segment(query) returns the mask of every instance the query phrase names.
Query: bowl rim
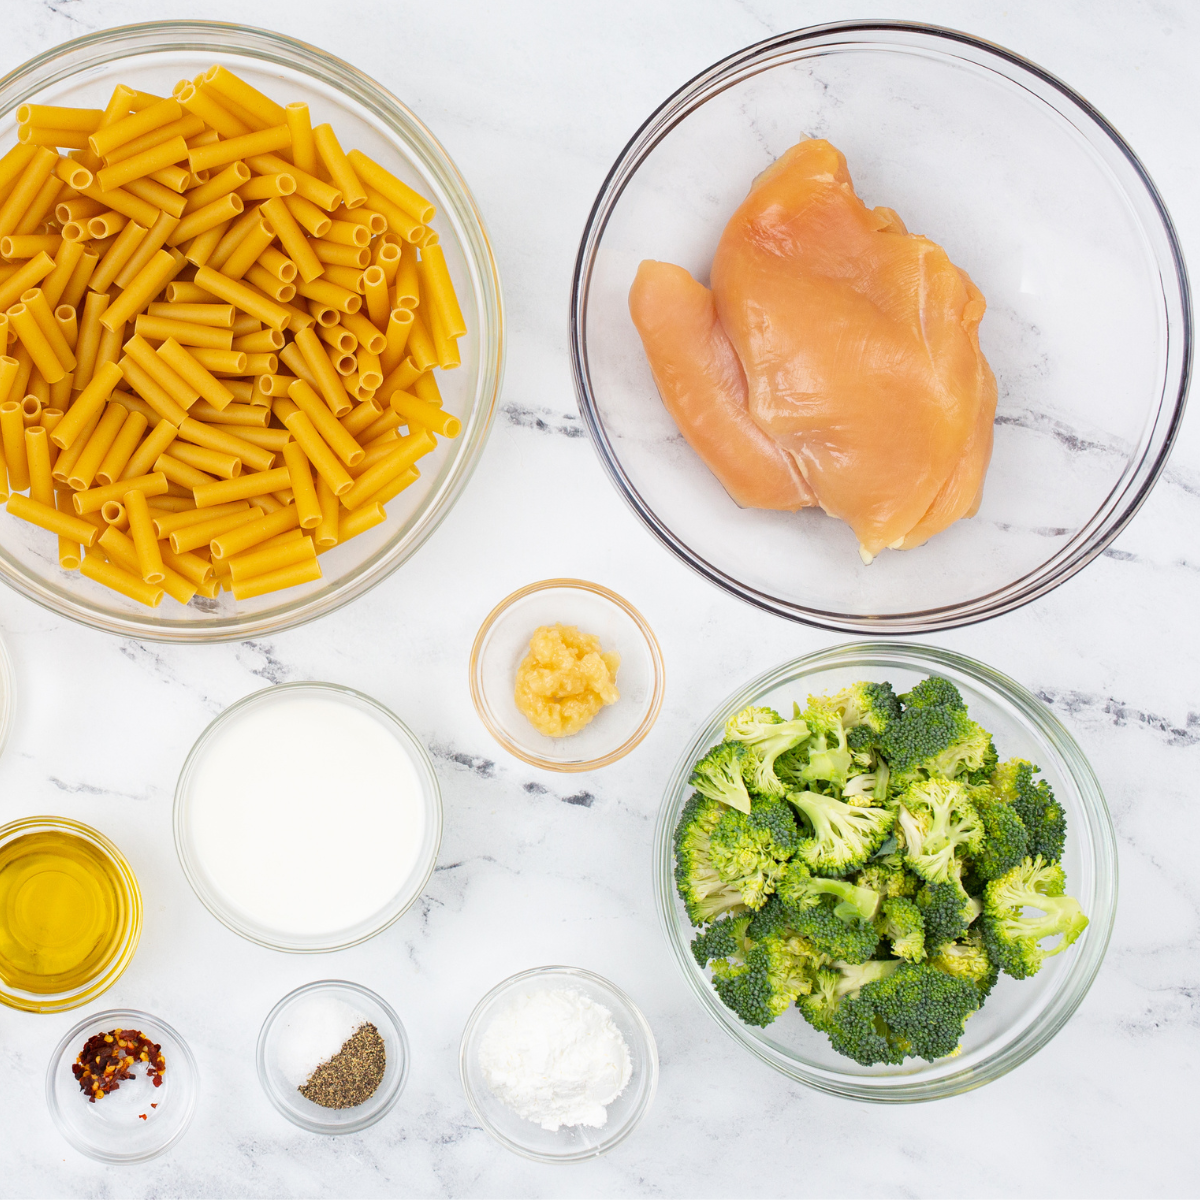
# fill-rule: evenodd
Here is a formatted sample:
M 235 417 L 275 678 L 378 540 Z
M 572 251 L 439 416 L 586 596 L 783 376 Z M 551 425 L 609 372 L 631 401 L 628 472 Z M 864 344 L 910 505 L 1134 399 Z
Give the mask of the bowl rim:
M 408 1081 L 411 1063 L 411 1051 L 405 1027 L 393 1007 L 377 993 L 363 985 L 344 979 L 329 978 L 313 981 L 294 989 L 277 1001 L 263 1021 L 256 1044 L 255 1059 L 259 1083 L 274 1108 L 294 1124 L 310 1132 L 333 1136 L 359 1132 L 377 1123 L 395 1107 Z M 390 1091 L 376 1108 L 355 1120 L 334 1127 L 309 1119 L 285 1105 L 271 1082 L 266 1063 L 266 1045 L 272 1028 L 287 1007 L 301 996 L 320 989 L 340 989 L 363 997 L 380 1008 L 392 1026 L 391 1031 L 400 1045 L 402 1057 L 400 1069 Z M 364 1104 L 368 1104 L 377 1093 L 373 1093 Z
M 552 964 L 521 971 L 507 977 L 493 987 L 478 1001 L 467 1020 L 459 1043 L 459 1074 L 464 1093 L 472 1113 L 485 1131 L 508 1150 L 530 1160 L 556 1165 L 562 1165 L 590 1161 L 607 1153 L 626 1140 L 641 1123 L 654 1100 L 659 1080 L 659 1063 L 656 1038 L 642 1011 L 624 991 L 608 979 L 584 968 Z M 514 1141 L 495 1128 L 478 1104 L 470 1078 L 467 1054 L 471 1040 L 487 1008 L 509 990 L 529 980 L 563 975 L 583 980 L 600 991 L 609 993 L 629 1011 L 642 1038 L 647 1063 L 645 1095 L 639 1106 L 633 1110 L 620 1130 L 594 1147 L 564 1155 L 553 1155 L 531 1149 Z
M 1190 285 L 1183 252 L 1172 218 L 1147 169 L 1118 131 L 1090 102 L 1048 70 L 996 43 L 947 27 L 905 20 L 868 19 L 810 25 L 763 39 L 725 56 L 678 87 L 638 126 L 607 172 L 584 224 L 572 276 L 568 329 L 572 372 L 578 405 L 594 449 L 616 490 L 653 535 L 687 566 L 718 587 L 763 610 L 799 623 L 840 633 L 895 636 L 964 627 L 1022 607 L 1065 583 L 1105 550 L 1137 514 L 1165 468 L 1182 423 L 1191 378 L 1194 339 Z M 1028 73 L 1081 112 L 1126 160 L 1144 191 L 1164 235 L 1178 291 L 1179 329 L 1174 335 L 1182 341 L 1174 401 L 1167 400 L 1172 380 L 1166 379 L 1148 437 L 1150 442 L 1068 544 L 1009 584 L 966 600 L 915 611 L 882 615 L 838 613 L 787 601 L 742 582 L 692 551 L 658 516 L 627 477 L 612 449 L 598 412 L 586 343 L 586 323 L 595 257 L 613 212 L 644 159 L 691 110 L 686 106 L 694 93 L 705 91 L 704 101 L 755 72 L 755 63 L 785 49 L 834 38 L 873 34 L 911 35 L 966 47 Z M 1170 421 L 1149 470 L 1141 472 L 1163 420 Z M 1123 508 L 1113 506 L 1112 495 L 1119 495 Z
M 424 892 L 435 870 L 443 832 L 444 816 L 439 780 L 427 749 L 406 724 L 383 703 L 347 685 L 321 681 L 302 680 L 273 684 L 242 697 L 216 715 L 196 738 L 183 763 L 175 787 L 172 808 L 172 826 L 177 859 L 185 879 L 206 911 L 232 932 L 262 947 L 287 953 L 315 954 L 347 949 L 367 941 L 386 930 L 408 912 Z M 283 691 L 306 690 L 346 697 L 375 711 L 398 735 L 398 739 L 412 752 L 413 766 L 423 785 L 423 799 L 430 828 L 431 843 L 424 872 L 408 901 L 373 927 L 345 941 L 328 940 L 312 945 L 290 944 L 283 940 L 274 940 L 238 921 L 234 913 L 222 911 L 210 898 L 194 858 L 184 812 L 195 762 L 221 728 L 253 704 L 266 702 Z
M 122 55 L 129 57 L 172 51 L 196 51 L 213 42 L 213 53 L 282 66 L 333 85 L 386 126 L 389 137 L 401 143 L 447 194 L 453 194 L 467 238 L 454 231 L 480 302 L 480 378 L 469 416 L 474 428 L 446 479 L 439 501 L 418 512 L 410 541 L 377 549 L 347 586 L 334 582 L 332 593 L 316 601 L 287 600 L 281 610 L 164 624 L 135 611 L 118 615 L 98 612 L 89 601 L 65 600 L 43 583 L 39 573 L 15 570 L 0 558 L 0 580 L 26 598 L 57 615 L 107 633 L 149 641 L 188 644 L 242 640 L 295 627 L 334 612 L 365 594 L 403 565 L 432 537 L 461 497 L 476 470 L 487 443 L 503 383 L 506 357 L 505 308 L 498 264 L 484 218 L 472 192 L 451 156 L 420 117 L 381 83 L 340 58 L 311 44 L 265 28 L 229 22 L 185 19 L 131 23 L 96 31 L 51 47 L 0 77 L 0 97 L 18 88 L 0 107 L 0 116 L 12 111 L 29 96 L 65 77 L 39 74 L 66 55 L 128 43 Z M 163 40 L 153 45 L 141 44 L 154 36 Z M 23 92 L 17 85 L 33 80 Z
M 200 1088 L 198 1067 L 193 1052 L 185 1039 L 167 1022 L 146 1011 L 129 1008 L 117 1008 L 98 1012 L 78 1022 L 58 1043 L 50 1058 L 45 1079 L 45 1097 L 52 1120 L 59 1133 L 75 1150 L 94 1160 L 117 1165 L 137 1164 L 156 1158 L 175 1145 L 187 1131 L 194 1117 Z M 176 1042 L 173 1053 L 181 1056 L 187 1064 L 191 1080 L 183 1101 L 185 1112 L 175 1132 L 160 1147 L 134 1154 L 109 1153 L 86 1146 L 76 1139 L 62 1112 L 56 1096 L 55 1077 L 62 1058 L 83 1033 L 100 1025 L 116 1028 L 116 1023 L 132 1019 L 132 1024 L 120 1026 L 143 1028 L 151 1022 Z
M 90 825 L 72 818 L 49 815 L 32 815 L 0 825 L 0 846 L 13 837 L 48 829 L 64 831 L 84 840 L 109 858 L 124 886 L 129 910 L 124 934 L 110 959 L 93 979 L 68 992 L 39 994 L 13 991 L 0 982 L 0 1003 L 15 1010 L 33 1013 L 57 1013 L 79 1008 L 93 1001 L 114 985 L 127 969 L 139 946 L 142 929 L 143 905 L 140 887 L 135 872 L 123 853 L 108 837 Z
M 513 756 L 540 769 L 562 773 L 577 773 L 598 769 L 621 759 L 645 739 L 660 714 L 665 692 L 665 667 L 661 647 L 653 631 L 641 612 L 619 594 L 599 584 L 577 578 L 552 578 L 531 583 L 509 594 L 492 609 L 482 623 L 472 645 L 469 662 L 469 678 L 471 698 L 478 716 L 494 739 Z M 512 605 L 529 595 L 551 589 L 568 589 L 588 592 L 618 607 L 634 622 L 642 636 L 652 659 L 654 685 L 644 716 L 628 738 L 612 751 L 587 760 L 565 763 L 551 760 L 526 751 L 508 736 L 488 705 L 482 682 L 483 655 L 484 643 L 495 623 Z
M 762 672 L 722 700 L 699 724 L 671 772 L 658 809 L 653 847 L 652 880 L 660 928 L 677 967 L 706 1012 L 727 1035 L 773 1069 L 820 1092 L 849 1099 L 877 1103 L 925 1102 L 954 1096 L 992 1082 L 1032 1057 L 1061 1030 L 1085 998 L 1103 963 L 1115 921 L 1119 876 L 1115 829 L 1097 777 L 1072 734 L 1033 692 L 990 666 L 952 650 L 910 642 L 874 640 L 838 644 L 784 662 Z M 978 1064 L 939 1079 L 920 1078 L 920 1069 L 890 1076 L 843 1075 L 831 1068 L 809 1068 L 762 1042 L 721 1003 L 705 977 L 696 975 L 696 964 L 683 937 L 676 902 L 673 844 L 678 794 L 700 748 L 710 741 L 701 735 L 785 676 L 797 679 L 829 666 L 847 666 L 876 655 L 897 660 L 897 665 L 924 670 L 948 668 L 971 678 L 984 691 L 998 694 L 1017 709 L 1023 722 L 1032 723 L 1060 756 L 1079 794 L 1095 849 L 1096 907 L 1089 915 L 1088 939 L 1080 944 L 1070 967 L 1071 973 L 1040 1020 L 1025 1028 L 1023 1037 L 1002 1046 Z

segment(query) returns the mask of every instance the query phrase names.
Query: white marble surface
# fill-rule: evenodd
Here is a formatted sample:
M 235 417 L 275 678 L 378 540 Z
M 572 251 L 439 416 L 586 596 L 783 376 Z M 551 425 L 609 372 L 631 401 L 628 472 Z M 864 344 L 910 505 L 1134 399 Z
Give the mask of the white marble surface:
M 579 425 L 565 344 L 567 297 L 576 241 L 602 175 L 635 127 L 673 88 L 732 49 L 797 25 L 864 15 L 912 17 L 963 28 L 1028 55 L 1079 89 L 1128 137 L 1162 190 L 1188 250 L 1200 245 L 1196 174 L 1200 21 L 1188 0 L 853 3 L 611 2 L 606 5 L 208 1 L 202 15 L 278 28 L 350 60 L 412 104 L 456 158 L 489 221 L 506 287 L 510 339 L 506 390 L 480 470 L 450 519 L 413 561 L 363 600 L 325 620 L 267 641 L 186 649 L 116 640 L 67 623 L 0 589 L 0 624 L 14 657 L 19 693 L 13 737 L 0 763 L 0 821 L 51 811 L 97 824 L 127 852 L 147 902 L 143 941 L 133 965 L 101 1003 L 148 1008 L 176 1025 L 192 1043 L 205 1085 L 194 1126 L 174 1152 L 140 1168 L 104 1168 L 73 1153 L 52 1128 L 41 1092 L 47 1055 L 78 1014 L 38 1017 L 0 1009 L 0 1196 L 1103 1195 L 1194 1195 L 1195 1081 L 1200 1070 L 1200 934 L 1194 849 L 1200 829 L 1192 794 L 1200 721 L 1195 615 L 1200 609 L 1200 447 L 1193 418 L 1145 509 L 1102 559 L 1047 598 L 1011 616 L 935 639 L 998 666 L 1043 695 L 1078 737 L 1104 782 L 1119 834 L 1123 894 L 1112 946 L 1100 978 L 1068 1027 L 1031 1062 L 985 1089 L 932 1106 L 868 1107 L 831 1100 L 784 1080 L 742 1053 L 702 1013 L 665 954 L 650 892 L 650 834 L 663 780 L 699 716 L 752 673 L 840 638 L 768 617 L 719 593 L 667 555 L 616 497 Z M 170 800 L 178 767 L 197 732 L 228 703 L 273 681 L 331 679 L 373 693 L 407 720 L 435 754 L 447 818 L 439 869 L 424 899 L 386 934 L 352 951 L 315 958 L 275 954 L 244 942 L 211 920 L 187 887 L 171 847 Z M 477 998 L 505 974 L 546 962 L 576 963 L 612 978 L 642 1006 L 657 1034 L 663 1070 L 657 1101 L 637 1134 L 605 1160 L 567 1169 L 532 1165 L 501 1150 L 472 1120 L 457 1079 L 458 1034 Z M 543 775 L 501 753 L 473 714 L 466 685 L 467 652 L 481 617 L 508 590 L 551 574 L 595 578 L 630 597 L 660 634 L 668 667 L 667 705 L 649 739 L 622 763 L 589 777 Z M 270 1108 L 255 1079 L 252 1050 L 264 1014 L 292 986 L 327 975 L 355 979 L 381 992 L 401 1013 L 413 1045 L 412 1079 L 393 1115 L 365 1134 L 330 1141 L 295 1130 Z M 202 10 L 169 0 L 7 0 L 0 70 L 92 29 Z M 565 502 L 578 514 L 573 534 L 539 514 Z M 97 713 L 139 711 L 137 728 Z

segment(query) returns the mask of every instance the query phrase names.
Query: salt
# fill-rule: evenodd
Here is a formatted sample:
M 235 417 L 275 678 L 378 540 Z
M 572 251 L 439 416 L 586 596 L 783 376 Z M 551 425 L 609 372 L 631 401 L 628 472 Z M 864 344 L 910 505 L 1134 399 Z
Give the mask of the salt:
M 278 1039 L 276 1058 L 279 1069 L 292 1086 L 299 1088 L 305 1084 L 316 1068 L 332 1059 L 356 1030 L 366 1023 L 367 1017 L 339 999 L 315 994 L 296 1001 L 289 1009 Z

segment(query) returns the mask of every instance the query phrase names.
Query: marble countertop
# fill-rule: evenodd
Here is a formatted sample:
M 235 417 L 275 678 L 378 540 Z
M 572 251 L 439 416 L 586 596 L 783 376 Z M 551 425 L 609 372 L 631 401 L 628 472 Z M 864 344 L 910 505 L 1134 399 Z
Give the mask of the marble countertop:
M 1120 839 L 1121 907 L 1101 976 L 1067 1027 L 1030 1062 L 984 1089 L 931 1106 L 871 1107 L 828 1098 L 782 1078 L 738 1049 L 700 1009 L 667 955 L 654 911 L 650 875 L 651 828 L 665 778 L 697 719 L 745 679 L 783 660 L 844 639 L 762 614 L 710 586 L 665 552 L 615 494 L 582 430 L 571 385 L 566 323 L 570 274 L 580 230 L 605 171 L 636 126 L 676 86 L 733 49 L 797 25 L 868 15 L 912 18 L 959 27 L 1025 54 L 1077 88 L 1124 133 L 1158 183 L 1188 251 L 1200 247 L 1200 196 L 1197 192 L 1200 20 L 1187 0 L 1015 0 L 1005 5 L 959 0 L 769 2 L 720 0 L 585 5 L 208 0 L 203 16 L 275 28 L 347 58 L 412 105 L 443 142 L 476 192 L 499 258 L 510 319 L 507 381 L 481 467 L 449 520 L 411 562 L 364 598 L 326 619 L 263 641 L 182 648 L 115 639 L 62 620 L 0 588 L 0 625 L 14 660 L 18 694 L 13 735 L 0 763 L 0 821 L 50 811 L 96 824 L 122 847 L 138 873 L 147 906 L 142 944 L 130 968 L 100 1004 L 150 1009 L 184 1032 L 205 1082 L 193 1128 L 170 1154 L 137 1168 L 103 1167 L 74 1153 L 53 1129 L 42 1094 L 45 1062 L 78 1013 L 34 1017 L 0 1007 L 0 1196 L 570 1196 L 653 1195 L 1174 1196 L 1194 1193 L 1195 1082 L 1200 1070 L 1200 924 L 1194 856 L 1200 821 L 1191 795 L 1200 725 L 1195 615 L 1200 609 L 1200 439 L 1191 420 L 1155 493 L 1115 544 L 1073 581 L 1016 614 L 931 639 L 991 663 L 1042 695 L 1083 745 L 1104 785 Z M 380 698 L 431 748 L 443 789 L 446 823 L 438 869 L 421 902 L 376 940 L 319 958 L 272 953 L 242 940 L 211 919 L 185 883 L 171 843 L 170 800 L 180 763 L 200 730 L 229 703 L 272 682 L 308 679 L 340 681 Z M 539 1167 L 505 1152 L 474 1123 L 457 1079 L 458 1036 L 477 998 L 506 974 L 549 962 L 577 964 L 612 978 L 640 1004 L 657 1035 L 662 1067 L 658 1098 L 637 1134 L 605 1159 L 572 1168 Z M 661 718 L 641 748 L 605 771 L 578 777 L 544 774 L 505 755 L 475 717 L 465 681 L 469 648 L 482 616 L 511 589 L 555 574 L 597 579 L 643 610 L 663 643 L 669 684 Z M 293 986 L 335 975 L 375 988 L 401 1013 L 413 1046 L 412 1076 L 395 1112 L 364 1134 L 330 1140 L 296 1130 L 271 1108 L 254 1075 L 254 1042 L 266 1011 Z M 8 0 L 0 72 L 93 29 L 199 12 L 176 0 Z M 573 507 L 572 537 L 527 538 L 549 503 Z M 129 707 L 139 722 L 98 719 Z

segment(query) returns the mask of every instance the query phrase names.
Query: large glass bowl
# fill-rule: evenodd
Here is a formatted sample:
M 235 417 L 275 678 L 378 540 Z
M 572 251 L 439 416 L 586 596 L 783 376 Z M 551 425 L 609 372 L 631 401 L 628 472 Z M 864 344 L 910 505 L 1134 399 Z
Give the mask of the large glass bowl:
M 323 579 L 251 600 L 235 601 L 230 593 L 182 606 L 168 600 L 155 610 L 144 607 L 57 565 L 54 537 L 12 517 L 0 516 L 0 576 L 29 598 L 62 615 L 111 632 L 153 640 L 190 642 L 241 639 L 287 628 L 332 611 L 370 589 L 414 554 L 445 518 L 471 476 L 487 436 L 503 372 L 503 321 L 499 277 L 482 217 L 462 176 L 434 136 L 415 114 L 378 83 L 326 52 L 275 33 L 235 25 L 194 21 L 165 21 L 107 30 L 66 43 L 35 58 L 0 80 L 0 148 L 16 142 L 16 109 L 24 102 L 102 107 L 119 81 L 165 96 L 178 81 L 220 61 L 275 99 L 307 101 L 314 124 L 329 120 L 344 145 L 357 146 L 429 197 L 438 211 L 433 223 L 444 249 L 469 332 L 460 342 L 462 367 L 437 374 L 447 409 L 462 418 L 463 432 L 422 462 L 422 478 L 387 505 L 388 520 L 322 556 Z
M 1033 600 L 1073 575 L 1106 547 L 1136 513 L 1163 467 L 1182 414 L 1191 355 L 1191 313 L 1184 262 L 1169 216 L 1142 164 L 1111 125 L 1070 88 L 1014 53 L 956 32 L 903 22 L 861 21 L 794 31 L 740 50 L 689 81 L 648 118 L 616 160 L 595 202 L 578 252 L 571 307 L 571 347 L 580 407 L 603 463 L 619 491 L 661 541 L 706 578 L 767 611 L 826 628 L 875 634 L 926 631 L 984 620 Z M 705 283 L 719 235 L 756 175 L 805 134 L 827 138 L 846 155 L 855 185 L 867 204 L 892 206 L 912 230 L 931 235 L 978 284 L 989 302 L 979 337 L 1000 384 L 995 447 L 980 512 L 910 552 L 886 552 L 864 567 L 849 527 L 814 509 L 795 514 L 739 509 L 684 441 L 660 401 L 626 302 L 637 265 L 647 258 L 676 262 Z
M 822 1091 L 858 1100 L 892 1102 L 933 1100 L 970 1090 L 1000 1077 L 1039 1050 L 1062 1028 L 1083 999 L 1099 969 L 1110 938 L 1117 898 L 1117 851 L 1112 823 L 1097 779 L 1074 738 L 1030 691 L 985 665 L 946 650 L 903 643 L 861 642 L 831 648 L 784 664 L 760 676 L 723 702 L 702 724 L 677 763 L 664 794 L 655 834 L 654 875 L 658 911 L 673 957 L 705 1009 L 729 1035 L 777 1071 Z M 959 688 L 972 717 L 992 733 L 1001 759 L 1020 757 L 1039 765 L 1067 813 L 1068 831 L 1063 863 L 1069 893 L 1078 899 L 1091 922 L 1074 945 L 1049 960 L 1034 978 L 1018 981 L 1003 974 L 984 1006 L 968 1020 L 960 1054 L 931 1063 L 909 1058 L 900 1066 L 863 1067 L 833 1051 L 824 1035 L 811 1028 L 793 1007 L 765 1029 L 747 1027 L 723 1004 L 689 950 L 694 930 L 675 891 L 672 836 L 681 810 L 692 792 L 687 781 L 694 763 L 708 747 L 720 741 L 725 718 L 748 705 L 767 705 L 790 715 L 793 700 L 803 706 L 809 693 L 830 693 L 859 680 L 890 681 L 899 694 L 932 673 L 948 678 Z

